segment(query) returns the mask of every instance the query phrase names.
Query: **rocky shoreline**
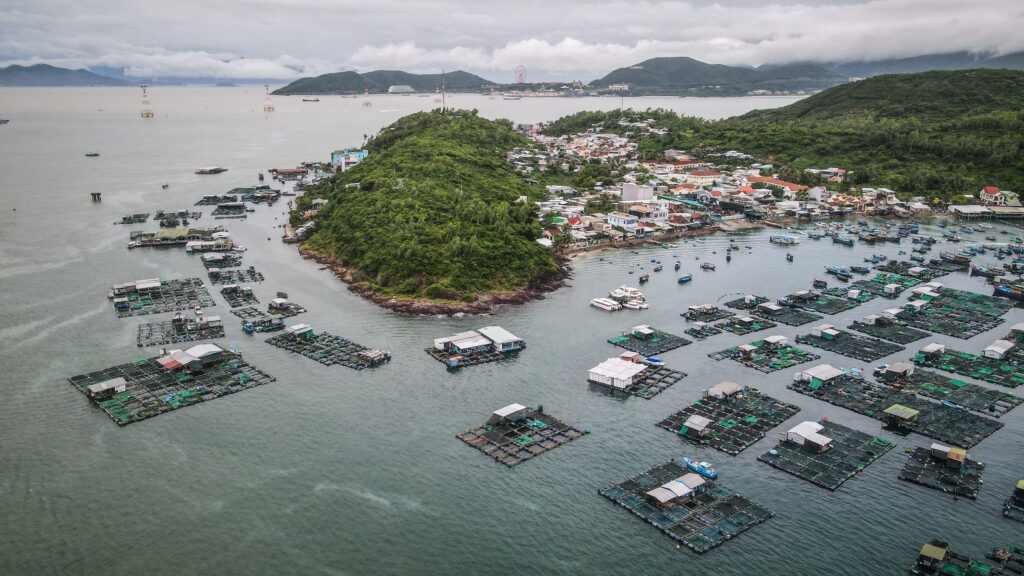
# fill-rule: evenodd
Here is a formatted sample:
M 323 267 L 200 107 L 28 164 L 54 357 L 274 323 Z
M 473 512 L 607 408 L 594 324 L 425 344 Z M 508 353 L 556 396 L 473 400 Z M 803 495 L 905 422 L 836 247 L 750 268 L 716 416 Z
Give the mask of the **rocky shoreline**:
M 523 289 L 507 293 L 488 293 L 480 294 L 475 302 L 434 302 L 400 298 L 379 294 L 357 282 L 354 270 L 341 264 L 337 259 L 318 253 L 301 245 L 298 250 L 300 255 L 304 258 L 313 260 L 329 268 L 339 280 L 347 284 L 349 290 L 382 307 L 405 314 L 428 315 L 481 314 L 493 312 L 495 307 L 504 304 L 522 304 L 532 300 L 544 299 L 546 294 L 564 286 L 572 274 L 569 259 L 561 256 L 556 257 L 557 270 L 543 273 L 533 280 Z

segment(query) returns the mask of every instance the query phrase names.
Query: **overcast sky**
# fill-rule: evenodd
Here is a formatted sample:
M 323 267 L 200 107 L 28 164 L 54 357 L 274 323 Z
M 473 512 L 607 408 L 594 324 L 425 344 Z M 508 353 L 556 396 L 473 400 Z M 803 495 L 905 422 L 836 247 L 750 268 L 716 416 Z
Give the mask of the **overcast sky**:
M 522 0 L 155 0 L 3 0 L 0 4 L 0 61 L 3 65 L 43 63 L 69 67 L 111 66 L 137 77 L 292 78 L 346 70 L 400 69 L 415 72 L 464 69 L 498 82 L 512 82 L 517 64 L 527 67 L 527 80 L 592 80 L 616 68 L 658 56 L 688 56 L 711 63 L 749 65 L 809 60 L 863 60 L 958 51 L 1007 53 L 1024 50 L 1024 2 L 1017 0 L 812 0 L 769 3 L 746 0 L 674 2 Z

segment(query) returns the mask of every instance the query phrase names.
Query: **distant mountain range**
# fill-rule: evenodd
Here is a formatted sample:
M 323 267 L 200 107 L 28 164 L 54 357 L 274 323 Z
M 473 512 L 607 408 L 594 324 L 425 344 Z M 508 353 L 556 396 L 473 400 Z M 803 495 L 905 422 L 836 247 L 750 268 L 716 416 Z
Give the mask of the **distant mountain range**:
M 0 86 L 129 86 L 133 83 L 96 74 L 84 69 L 74 70 L 56 67 L 44 64 L 28 66 L 12 65 L 5 68 L 0 68 Z
M 273 92 L 273 94 L 289 95 L 306 94 L 355 94 L 367 91 L 371 93 L 385 93 L 392 86 L 409 86 L 416 92 L 433 92 L 439 89 L 442 83 L 442 74 L 415 74 L 401 71 L 387 70 L 380 70 L 364 73 L 350 71 L 326 74 L 315 77 L 299 79 Z M 453 92 L 478 92 L 493 83 L 481 77 L 462 71 L 455 71 L 444 74 L 445 90 Z
M 669 57 L 655 58 L 616 70 L 590 83 L 591 87 L 605 93 L 632 95 L 741 95 L 753 91 L 816 91 L 857 78 L 865 78 L 885 74 L 980 68 L 1000 68 L 1024 70 L 1024 52 L 1001 55 L 956 52 L 899 59 L 846 62 L 800 62 L 764 65 L 756 68 L 710 64 L 686 57 Z M 143 79 L 125 76 L 123 68 L 95 67 L 91 70 L 72 70 L 39 64 L 27 67 L 16 65 L 0 68 L 0 86 L 130 86 L 145 82 L 151 84 L 216 84 L 221 83 L 278 84 L 282 79 L 248 79 L 169 77 Z M 380 70 L 366 73 L 347 71 L 296 80 L 273 92 L 280 95 L 318 94 L 386 93 L 391 86 L 408 86 L 418 93 L 434 92 L 442 82 L 441 74 L 417 74 L 394 70 Z M 513 90 L 561 88 L 566 82 L 550 82 L 542 84 L 499 84 L 465 71 L 453 71 L 444 75 L 445 89 L 451 92 L 478 92 L 491 89 Z

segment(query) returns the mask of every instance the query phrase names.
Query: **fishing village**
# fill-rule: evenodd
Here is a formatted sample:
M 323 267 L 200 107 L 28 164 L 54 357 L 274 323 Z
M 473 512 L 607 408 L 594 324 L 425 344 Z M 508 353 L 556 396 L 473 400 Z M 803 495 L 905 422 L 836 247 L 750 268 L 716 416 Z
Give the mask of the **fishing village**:
M 863 189 L 840 194 L 783 181 L 742 153 L 672 153 L 659 163 L 634 161 L 636 146 L 628 138 L 592 131 L 561 140 L 540 136 L 536 126 L 521 126 L 540 146 L 537 151 L 517 151 L 508 158 L 526 180 L 549 164 L 615 160 L 621 169 L 610 182 L 594 181 L 587 190 L 551 185 L 535 208 L 544 233 L 536 241 L 564 256 L 563 266 L 615 270 L 613 286 L 589 300 L 590 315 L 614 312 L 658 317 L 615 320 L 622 328 L 605 339 L 614 348 L 595 353 L 585 379 L 595 393 L 621 398 L 672 395 L 682 408 L 653 423 L 675 437 L 681 457 L 659 464 L 637 460 L 637 474 L 595 491 L 695 553 L 709 552 L 761 524 L 783 513 L 744 496 L 742 482 L 727 477 L 725 488 L 713 463 L 760 444 L 757 462 L 835 492 L 897 447 L 907 454 L 898 476 L 874 481 L 904 481 L 972 501 L 987 490 L 1008 496 L 990 516 L 1022 519 L 1022 479 L 1003 486 L 981 486 L 985 465 L 967 452 L 1004 427 L 1000 420 L 1023 402 L 1016 388 L 1024 383 L 1024 322 L 1008 326 L 1004 316 L 1024 299 L 1024 246 L 1023 209 L 1012 193 L 982 189 L 977 205 L 937 207 L 898 200 L 892 190 Z M 195 199 L 194 206 L 211 207 L 217 226 L 195 227 L 205 215 L 190 209 L 129 214 L 114 223 L 126 229 L 125 249 L 185 250 L 197 264 L 176 278 L 153 278 L 112 284 L 108 297 L 118 318 L 164 315 L 136 326 L 138 347 L 161 347 L 158 353 L 68 378 L 71 384 L 120 426 L 276 382 L 278 378 L 260 370 L 258 344 L 223 346 L 214 342 L 240 333 L 325 365 L 389 371 L 391 352 L 313 328 L 320 313 L 291 302 L 277 279 L 244 264 L 249 249 L 234 242 L 232 231 L 256 211 L 274 209 L 286 196 L 289 210 L 300 209 L 301 225 L 274 224 L 282 241 L 301 245 L 330 199 L 302 195 L 342 167 L 310 162 L 295 169 L 271 170 L 272 183 L 232 189 Z M 453 435 L 509 468 L 590 434 L 512 396 L 483 423 Z M 513 371 L 517 355 L 546 353 L 543 334 L 531 334 L 531 345 L 499 325 L 490 325 L 435 338 L 425 351 L 452 373 L 495 362 Z M 790 267 L 810 242 L 828 256 L 798 290 L 754 282 L 736 284 L 722 295 L 701 288 L 709 279 L 757 257 Z M 953 551 L 953 546 L 939 540 L 924 543 L 911 571 L 930 574 L 1020 574 L 1021 551 L 995 541 L 988 559 L 976 560 Z M 751 369 L 745 383 L 701 381 L 683 385 L 693 364 L 728 360 Z M 750 385 L 778 369 L 794 374 L 787 388 L 807 399 L 790 404 Z M 418 315 L 495 321 L 514 309 L 439 306 Z M 1000 328 L 1005 333 L 981 349 L 960 350 L 928 340 L 936 335 L 965 340 Z M 822 417 L 822 402 L 875 419 L 888 434 L 850 426 L 846 417 Z M 686 354 L 689 344 L 716 341 L 718 351 Z M 669 301 L 641 291 L 656 284 L 677 293 Z M 352 166 L 367 155 L 352 149 L 334 153 Z M 947 287 L 949 277 L 971 280 L 975 290 Z M 838 366 L 820 362 L 825 352 L 847 359 Z M 227 323 L 213 291 L 239 321 Z M 835 168 L 820 171 L 834 183 L 846 174 Z M 849 256 L 858 246 L 871 247 L 867 257 Z M 586 304 L 574 300 L 575 314 L 587 314 Z M 277 288 L 272 297 L 261 288 L 268 281 Z M 635 130 L 657 129 L 640 120 Z

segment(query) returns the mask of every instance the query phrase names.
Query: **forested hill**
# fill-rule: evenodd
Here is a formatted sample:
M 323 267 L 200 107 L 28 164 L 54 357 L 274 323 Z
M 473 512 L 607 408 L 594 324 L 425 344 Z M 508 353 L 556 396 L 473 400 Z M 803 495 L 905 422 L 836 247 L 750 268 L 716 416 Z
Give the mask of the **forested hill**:
M 880 76 L 834 87 L 780 109 L 751 112 L 743 116 L 717 121 L 680 117 L 667 111 L 582 113 L 560 119 L 547 128 L 549 134 L 575 133 L 601 124 L 604 131 L 625 131 L 615 123 L 621 118 L 655 118 L 657 126 L 669 129 L 666 135 L 641 138 L 640 151 L 653 159 L 669 148 L 686 149 L 705 147 L 740 150 L 789 168 L 789 178 L 804 177 L 803 167 L 833 166 L 854 170 L 852 183 L 883 185 L 907 194 L 930 195 L 947 201 L 957 194 L 976 193 L 982 186 L 993 185 L 1009 190 L 1024 191 L 1024 71 L 977 69 Z
M 83 69 L 74 70 L 56 67 L 44 64 L 37 64 L 30 66 L 11 65 L 0 69 L 0 86 L 131 86 L 129 82 L 99 75 Z
M 279 95 L 318 94 L 360 94 L 366 91 L 370 93 L 386 93 L 391 86 L 406 85 L 418 92 L 433 92 L 439 89 L 443 83 L 446 90 L 450 92 L 479 92 L 483 86 L 492 84 L 484 78 L 462 71 L 455 71 L 443 74 L 417 74 L 392 70 L 379 70 L 360 74 L 353 71 L 326 74 L 319 76 L 300 79 L 272 92 Z
M 532 144 L 514 132 L 508 121 L 488 121 L 472 111 L 419 112 L 396 121 L 368 143 L 369 157 L 355 167 L 326 181 L 297 199 L 297 209 L 292 214 L 292 223 L 301 224 L 300 214 L 311 207 L 314 197 L 328 198 L 328 204 L 316 215 L 314 230 L 303 247 L 334 258 L 355 272 L 355 280 L 374 293 L 426 299 L 470 302 L 484 292 L 508 292 L 524 288 L 532 280 L 557 268 L 552 250 L 536 243 L 541 231 L 533 202 L 516 202 L 521 195 L 539 199 L 537 188 L 530 187 L 507 160 L 507 153 L 515 147 L 528 147 Z

